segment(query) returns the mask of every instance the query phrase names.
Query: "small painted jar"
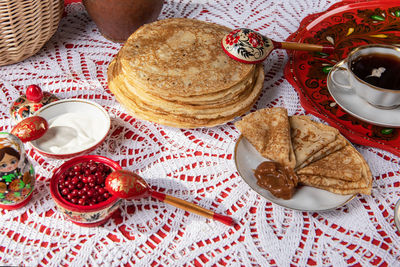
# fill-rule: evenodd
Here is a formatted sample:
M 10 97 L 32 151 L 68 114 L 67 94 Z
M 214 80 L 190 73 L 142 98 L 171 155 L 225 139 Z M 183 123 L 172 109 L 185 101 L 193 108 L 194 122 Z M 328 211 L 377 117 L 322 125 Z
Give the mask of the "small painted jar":
M 15 123 L 17 123 L 26 118 L 31 116 L 38 110 L 45 105 L 60 99 L 50 92 L 42 91 L 40 87 L 36 85 L 31 85 L 27 87 L 25 95 L 21 95 L 18 99 L 16 99 L 10 108 L 10 113 Z
M 0 132 L 0 208 L 11 210 L 13 209 L 17 209 L 26 205 L 32 197 L 32 193 L 35 185 L 35 175 L 33 167 L 26 155 L 22 141 L 14 135 L 6 132 Z

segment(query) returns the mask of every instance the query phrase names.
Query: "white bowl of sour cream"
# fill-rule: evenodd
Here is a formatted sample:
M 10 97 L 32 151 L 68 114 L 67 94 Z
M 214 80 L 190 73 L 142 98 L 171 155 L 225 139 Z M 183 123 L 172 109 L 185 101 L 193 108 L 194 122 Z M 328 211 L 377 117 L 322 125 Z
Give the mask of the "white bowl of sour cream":
M 63 100 L 59 100 L 44 106 L 33 115 L 42 116 L 48 122 L 49 126 L 47 132 L 40 138 L 30 142 L 31 146 L 41 154 L 49 158 L 64 159 L 86 154 L 98 147 L 105 139 L 109 131 L 111 123 L 109 115 L 105 109 L 98 104 L 88 100 L 82 99 L 67 99 Z

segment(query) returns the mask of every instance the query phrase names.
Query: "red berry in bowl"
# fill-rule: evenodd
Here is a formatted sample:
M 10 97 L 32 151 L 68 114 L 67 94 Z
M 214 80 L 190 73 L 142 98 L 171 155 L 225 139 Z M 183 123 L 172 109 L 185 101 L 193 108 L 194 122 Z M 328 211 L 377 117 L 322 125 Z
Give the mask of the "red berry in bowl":
M 90 162 L 80 163 L 71 167 L 62 175 L 62 179 L 59 180 L 58 189 L 64 199 L 71 203 L 84 206 L 91 205 L 95 205 L 110 198 L 111 194 L 105 189 L 104 182 L 107 176 L 111 173 L 111 168 L 100 162 L 88 161 Z

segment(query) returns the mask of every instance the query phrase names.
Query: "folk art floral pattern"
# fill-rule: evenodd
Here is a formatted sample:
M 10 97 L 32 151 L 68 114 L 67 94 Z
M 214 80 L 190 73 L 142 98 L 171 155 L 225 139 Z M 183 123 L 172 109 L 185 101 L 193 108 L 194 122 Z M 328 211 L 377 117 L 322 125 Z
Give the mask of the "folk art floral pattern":
M 335 52 L 331 55 L 320 53 L 309 54 L 296 52 L 292 54 L 292 59 L 286 68 L 286 77 L 295 87 L 306 110 L 338 127 L 347 138 L 356 143 L 373 146 L 387 150 L 400 156 L 400 142 L 399 129 L 376 126 L 360 120 L 350 115 L 339 106 L 330 95 L 326 83 L 327 74 L 335 64 L 345 58 L 352 49 L 361 45 L 380 43 L 385 44 L 400 45 L 400 4 L 395 5 L 395 1 L 385 1 L 365 3 L 352 3 L 355 1 L 348 1 L 332 7 L 330 12 L 310 16 L 304 20 L 298 31 L 291 35 L 287 40 L 302 42 L 330 45 L 335 46 Z M 336 7 L 348 5 L 348 9 L 343 11 Z M 314 25 L 310 28 L 304 29 L 307 25 Z
M 274 48 L 273 43 L 271 40 L 252 30 L 244 28 L 240 29 L 236 29 L 230 32 L 222 41 L 222 45 L 228 55 L 241 62 L 248 63 L 258 63 L 263 61 Z

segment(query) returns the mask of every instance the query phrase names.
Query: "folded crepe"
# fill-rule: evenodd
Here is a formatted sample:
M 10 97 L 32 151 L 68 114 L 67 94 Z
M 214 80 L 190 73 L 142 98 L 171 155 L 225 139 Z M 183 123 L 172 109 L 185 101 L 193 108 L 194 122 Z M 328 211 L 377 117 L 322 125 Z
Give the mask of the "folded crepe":
M 290 132 L 290 128 L 288 116 L 286 108 L 267 108 L 256 111 L 243 117 L 241 121 L 237 121 L 235 125 L 240 131 L 245 138 L 249 141 L 262 156 L 269 159 L 280 163 L 290 168 L 294 168 L 296 161 L 291 141 Z
M 296 170 L 301 168 L 342 148 L 346 145 L 346 140 L 342 137 L 337 129 L 330 126 L 315 122 L 308 117 L 303 115 L 289 117 L 291 132 L 291 139 L 296 159 Z
M 322 158 L 309 164 L 309 165 L 296 171 L 301 184 L 319 188 L 338 194 L 353 194 L 357 193 L 370 194 L 372 185 L 372 175 L 368 166 L 364 159 L 354 147 L 348 143 L 345 147 Z

